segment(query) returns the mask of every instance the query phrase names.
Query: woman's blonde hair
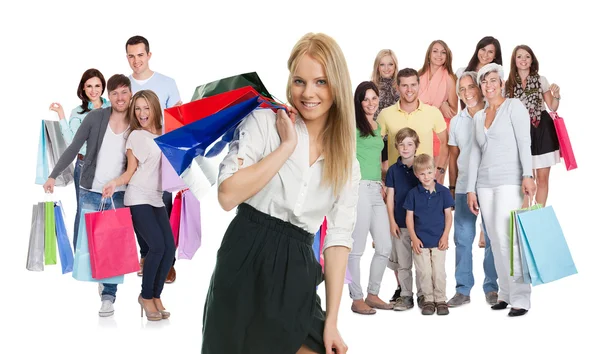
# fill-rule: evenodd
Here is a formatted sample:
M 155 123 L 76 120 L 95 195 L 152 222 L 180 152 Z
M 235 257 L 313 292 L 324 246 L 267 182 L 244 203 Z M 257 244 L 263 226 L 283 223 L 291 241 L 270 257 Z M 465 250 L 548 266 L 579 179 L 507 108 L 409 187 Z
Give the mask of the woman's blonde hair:
M 143 129 L 135 115 L 135 104 L 138 98 L 142 98 L 146 100 L 149 106 L 151 123 L 155 130 L 159 136 L 162 132 L 162 110 L 160 104 L 159 98 L 153 91 L 149 90 L 140 90 L 133 96 L 130 104 L 129 109 L 128 116 L 129 114 L 130 131 L 138 130 Z
M 355 115 L 350 77 L 346 61 L 341 49 L 334 39 L 322 33 L 308 33 L 301 38 L 293 48 L 288 61 L 289 76 L 286 93 L 288 102 L 292 103 L 291 90 L 293 78 L 299 62 L 303 55 L 308 55 L 322 65 L 330 88 L 333 100 L 322 135 L 324 161 L 323 180 L 324 184 L 333 188 L 334 195 L 338 196 L 345 184 L 351 179 L 353 159 L 355 158 L 356 144 L 356 132 Z
M 399 69 L 398 66 L 398 61 L 396 56 L 394 52 L 390 49 L 381 49 L 377 55 L 374 62 L 372 75 L 371 80 L 379 86 L 380 81 L 381 77 L 379 70 L 379 65 L 382 59 L 386 56 L 390 56 L 395 66 L 394 74 L 393 74 L 392 78 L 395 79 Z M 394 83 L 397 80 L 393 80 Z

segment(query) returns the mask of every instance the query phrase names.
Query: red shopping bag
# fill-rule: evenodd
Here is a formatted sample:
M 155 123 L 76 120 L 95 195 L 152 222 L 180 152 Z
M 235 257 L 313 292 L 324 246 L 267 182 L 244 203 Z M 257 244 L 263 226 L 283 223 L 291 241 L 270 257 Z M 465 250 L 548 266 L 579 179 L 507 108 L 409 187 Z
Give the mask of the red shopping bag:
M 84 214 L 89 247 L 92 277 L 96 279 L 102 279 L 126 274 L 136 272 L 140 270 L 136 241 L 130 209 L 127 207 L 110 210 L 106 210 Z
M 261 95 L 251 86 L 247 86 L 218 94 L 213 96 L 207 97 L 178 106 L 172 107 L 164 110 L 164 124 L 165 122 L 164 132 L 167 133 L 186 125 L 238 104 L 254 97 L 259 97 L 267 101 L 271 102 L 274 101 Z M 268 104 L 263 107 L 272 108 Z
M 574 153 L 572 148 L 570 139 L 563 119 L 555 112 L 549 112 L 550 116 L 553 118 L 554 124 L 558 139 L 560 148 L 560 154 L 564 161 L 567 171 L 569 171 L 577 168 L 577 164 Z
M 170 218 L 170 223 L 172 231 L 174 238 L 176 248 L 179 243 L 179 237 L 180 223 L 182 204 L 182 194 L 186 189 L 178 192 L 173 202 Z

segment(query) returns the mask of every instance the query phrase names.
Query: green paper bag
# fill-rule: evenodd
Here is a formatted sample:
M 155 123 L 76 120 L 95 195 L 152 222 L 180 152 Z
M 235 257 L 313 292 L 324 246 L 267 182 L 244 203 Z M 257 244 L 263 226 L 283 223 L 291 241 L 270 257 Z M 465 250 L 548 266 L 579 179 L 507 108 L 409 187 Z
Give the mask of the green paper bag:
M 256 72 L 250 72 L 217 80 L 198 86 L 195 90 L 191 101 L 192 101 L 237 89 L 247 86 L 251 86 L 261 95 L 270 99 L 274 99 L 268 91 L 257 74 Z
M 53 265 L 57 264 L 57 249 L 56 230 L 54 210 L 54 202 L 45 202 L 44 205 L 44 259 L 45 265 Z
M 517 236 L 516 226 L 516 216 L 517 212 L 521 212 L 535 210 L 540 209 L 543 207 L 537 203 L 527 208 L 524 208 L 511 211 L 510 216 L 510 226 L 509 224 L 510 234 L 510 276 L 514 276 L 514 254 L 515 246 L 519 247 L 521 246 L 517 243 L 520 242 Z

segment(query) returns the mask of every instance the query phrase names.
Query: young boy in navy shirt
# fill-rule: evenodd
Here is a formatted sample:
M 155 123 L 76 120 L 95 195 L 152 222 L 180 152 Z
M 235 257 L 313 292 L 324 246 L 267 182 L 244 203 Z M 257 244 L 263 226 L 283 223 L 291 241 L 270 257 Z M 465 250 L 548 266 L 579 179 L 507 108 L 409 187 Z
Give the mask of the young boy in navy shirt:
M 425 153 L 415 157 L 413 168 L 420 184 L 408 192 L 404 205 L 406 212 L 406 224 L 412 243 L 413 257 L 416 273 L 424 299 L 422 310 L 422 315 L 433 315 L 437 309 L 438 315 L 448 315 L 449 311 L 446 301 L 446 283 L 445 260 L 449 234 L 452 223 L 452 209 L 454 202 L 449 189 L 435 181 L 435 168 L 434 159 Z
M 398 288 L 391 301 L 394 305 L 394 310 L 399 311 L 407 310 L 414 307 L 413 295 L 412 252 L 410 236 L 406 227 L 406 212 L 403 206 L 408 192 L 418 185 L 419 181 L 413 171 L 413 165 L 416 151 L 420 143 L 417 133 L 412 128 L 403 128 L 396 134 L 394 143 L 399 155 L 397 162 L 390 166 L 387 172 L 385 182 L 387 189 L 386 202 L 392 237 L 392 249 L 389 260 L 388 267 L 394 271 L 398 282 Z M 423 298 L 420 292 L 419 282 L 417 279 L 417 301 L 420 307 Z

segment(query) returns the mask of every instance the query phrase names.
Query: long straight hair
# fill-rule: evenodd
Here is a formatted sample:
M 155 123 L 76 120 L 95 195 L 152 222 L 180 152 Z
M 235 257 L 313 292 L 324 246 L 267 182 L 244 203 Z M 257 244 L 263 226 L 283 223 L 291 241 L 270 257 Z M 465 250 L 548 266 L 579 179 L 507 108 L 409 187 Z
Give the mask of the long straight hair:
M 140 90 L 133 96 L 129 108 L 129 113 L 128 111 L 130 128 L 129 133 L 135 130 L 139 130 L 143 129 L 135 115 L 135 104 L 138 98 L 142 98 L 146 100 L 149 106 L 150 110 L 150 117 L 151 123 L 159 136 L 162 132 L 162 111 L 158 97 L 153 91 L 149 90 Z
M 364 99 L 368 90 L 370 89 L 374 91 L 377 96 L 379 96 L 379 90 L 377 86 L 374 82 L 370 81 L 365 81 L 360 83 L 357 87 L 355 91 L 354 98 L 354 102 L 356 122 L 356 126 L 360 133 L 361 137 L 376 136 L 367 118 L 361 103 Z
M 429 46 L 427 50 L 423 66 L 418 72 L 418 77 L 430 71 L 431 59 L 432 50 L 434 45 L 438 44 L 442 46 L 446 52 L 447 57 L 445 62 L 444 67 L 447 71 L 449 75 L 453 77 L 456 81 L 456 77 L 453 71 L 452 66 L 452 53 L 450 49 L 446 43 L 442 40 L 434 40 Z
M 399 70 L 398 65 L 398 61 L 396 56 L 394 52 L 390 49 L 381 49 L 378 53 L 374 61 L 373 67 L 373 71 L 371 77 L 371 81 L 379 85 L 381 79 L 381 75 L 379 70 L 379 66 L 381 61 L 386 55 L 391 57 L 395 67 L 394 72 L 391 79 L 395 78 Z
M 516 54 L 519 49 L 525 50 L 531 55 L 532 61 L 530 69 L 529 75 L 532 76 L 538 75 L 539 68 L 539 64 L 538 60 L 533 51 L 529 46 L 525 45 L 519 45 L 514 48 L 511 57 L 510 73 L 506 81 L 506 87 L 505 91 L 506 97 L 513 98 L 514 94 L 513 93 L 514 88 L 518 84 L 517 77 L 518 71 L 516 65 Z
M 287 63 L 289 72 L 286 94 L 288 102 L 292 103 L 291 89 L 292 83 L 300 58 L 304 55 L 308 55 L 322 65 L 328 81 L 333 100 L 322 134 L 324 162 L 323 183 L 333 189 L 334 195 L 338 196 L 345 185 L 351 179 L 352 165 L 356 150 L 356 138 L 353 100 L 350 77 L 346 61 L 341 49 L 334 39 L 322 33 L 307 33 L 294 46 Z
M 495 48 L 495 57 L 491 62 L 502 66 L 502 55 L 500 43 L 497 39 L 491 36 L 484 37 L 477 43 L 475 51 L 466 68 L 465 71 L 477 71 L 477 67 L 479 63 L 478 53 L 480 49 L 490 44 L 493 44 Z

